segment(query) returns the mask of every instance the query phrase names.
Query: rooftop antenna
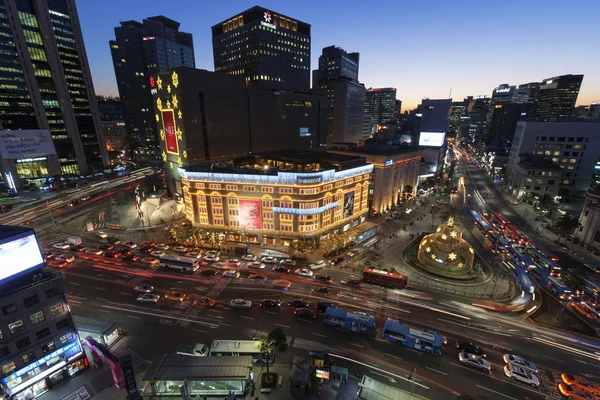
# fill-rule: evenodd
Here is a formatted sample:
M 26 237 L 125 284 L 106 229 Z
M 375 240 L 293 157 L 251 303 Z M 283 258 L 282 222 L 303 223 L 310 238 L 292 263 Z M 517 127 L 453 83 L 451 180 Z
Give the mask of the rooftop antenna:
M 449 99 L 451 99 L 452 88 L 450 88 L 449 95 Z

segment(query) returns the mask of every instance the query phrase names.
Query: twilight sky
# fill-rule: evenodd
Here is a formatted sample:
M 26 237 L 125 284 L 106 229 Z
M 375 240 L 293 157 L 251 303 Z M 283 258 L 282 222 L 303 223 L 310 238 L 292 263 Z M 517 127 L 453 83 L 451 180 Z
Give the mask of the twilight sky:
M 315 69 L 323 47 L 335 45 L 351 52 L 360 52 L 359 80 L 367 87 L 396 87 L 399 99 L 403 101 L 403 110 L 415 107 L 424 98 L 447 98 L 451 88 L 453 99 L 459 100 L 468 95 L 491 95 L 493 88 L 502 83 L 516 84 L 536 81 L 562 74 L 585 74 L 577 105 L 586 105 L 600 100 L 600 46 L 597 35 L 600 0 L 580 0 L 572 4 L 563 0 L 512 0 L 492 1 L 470 0 L 431 0 L 427 1 L 401 0 L 321 0 L 285 1 L 265 0 L 261 2 L 234 0 L 223 1 L 191 0 L 149 1 L 145 0 L 78 0 L 77 4 L 97 95 L 118 95 L 108 41 L 114 38 L 114 28 L 120 21 L 137 20 L 156 15 L 164 15 L 181 23 L 180 30 L 193 34 L 197 68 L 214 70 L 210 26 L 258 4 L 312 25 L 311 69 Z

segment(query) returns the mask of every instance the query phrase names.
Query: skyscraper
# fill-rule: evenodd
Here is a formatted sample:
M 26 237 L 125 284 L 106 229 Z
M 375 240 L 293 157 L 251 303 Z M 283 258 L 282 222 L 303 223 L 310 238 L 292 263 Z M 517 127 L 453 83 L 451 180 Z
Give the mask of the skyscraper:
M 371 120 L 373 125 L 378 124 L 385 124 L 397 122 L 399 117 L 397 114 L 396 95 L 396 88 L 370 88 L 366 90 L 364 113 L 371 115 Z
M 313 72 L 313 89 L 319 93 L 327 96 L 328 101 L 327 124 L 327 141 L 331 143 L 340 142 L 357 143 L 363 138 L 364 108 L 365 90 L 364 85 L 358 82 L 359 53 L 349 53 L 338 47 L 330 46 L 323 49 L 322 54 L 319 58 L 319 69 Z
M 83 174 L 100 169 L 109 161 L 102 134 L 98 109 L 82 34 L 74 0 L 39 0 L 23 1 L 9 0 L 0 3 L 0 47 L 3 55 L 0 61 L 0 79 L 6 83 L 0 92 L 0 130 L 10 130 L 15 141 L 36 142 L 35 149 L 4 151 L 0 155 L 3 177 L 11 189 L 20 187 L 24 178 L 34 181 L 45 181 L 47 177 L 60 174 Z
M 500 147 L 509 148 L 514 134 L 517 122 L 522 119 L 526 119 L 532 113 L 537 92 L 537 88 L 519 88 L 505 84 L 500 84 L 493 92 L 489 107 L 486 125 L 486 133 L 485 144 Z
M 583 75 L 571 75 L 569 74 L 546 79 L 542 81 L 536 100 L 536 109 L 534 118 L 540 121 L 549 121 L 558 117 L 573 117 L 574 109 L 580 88 L 583 79 Z
M 311 44 L 310 25 L 268 10 L 261 7 L 255 6 L 212 27 L 213 51 L 215 71 L 244 76 L 250 89 L 289 91 L 308 91 L 310 87 L 310 48 Z
M 156 16 L 144 19 L 142 23 L 135 21 L 125 21 L 115 28 L 115 40 L 109 41 L 122 107 L 124 120 L 133 145 L 158 146 L 156 127 L 155 111 L 151 91 L 155 77 L 158 73 L 182 66 L 195 69 L 193 42 L 192 34 L 178 31 L 181 24 L 164 16 Z

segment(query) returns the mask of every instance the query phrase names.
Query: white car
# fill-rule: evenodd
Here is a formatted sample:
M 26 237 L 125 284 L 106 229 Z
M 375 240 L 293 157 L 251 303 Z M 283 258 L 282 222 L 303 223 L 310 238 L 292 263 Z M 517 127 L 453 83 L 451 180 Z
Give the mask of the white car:
M 199 259 L 202 258 L 202 254 L 199 252 L 190 252 L 185 254 L 186 257 L 195 258 Z
M 537 376 L 529 371 L 518 365 L 514 364 L 505 365 L 504 370 L 506 376 L 514 380 L 519 381 L 532 386 L 536 388 L 540 386 L 540 382 Z
M 242 260 L 247 261 L 254 261 L 258 258 L 255 255 L 251 254 L 247 254 L 243 256 L 242 255 Z
M 359 254 L 359 251 L 357 250 L 353 250 L 349 252 L 346 254 L 350 257 L 353 257 Z
M 103 253 L 103 251 L 99 249 L 95 248 L 86 248 L 85 253 L 98 255 L 102 255 Z
M 259 269 L 263 269 L 265 268 L 265 264 L 260 262 L 261 261 L 254 261 L 250 263 L 249 262 L 248 267 L 251 268 Z
M 297 262 L 292 259 L 281 259 L 279 263 L 281 264 L 279 265 L 290 266 L 295 266 Z
M 510 354 L 504 354 L 503 359 L 506 364 L 515 364 L 529 371 L 534 373 L 538 373 L 538 370 L 536 365 L 528 361 L 524 358 L 516 355 Z
M 149 293 L 145 293 L 138 296 L 137 299 L 138 302 L 147 303 L 156 303 L 160 300 L 160 296 L 158 295 L 153 294 Z
M 159 257 L 159 258 L 167 254 L 163 251 L 162 251 L 155 250 L 151 252 L 150 255 L 157 257 Z
M 53 245 L 54 248 L 59 249 L 68 249 L 70 246 L 70 244 L 65 242 L 66 243 L 58 243 Z
M 227 271 L 226 271 L 221 275 L 225 278 L 238 278 L 240 277 L 240 273 L 237 271 L 233 270 L 229 270 Z
M 161 250 L 165 251 L 169 249 L 169 245 L 163 244 L 158 244 L 154 247 L 156 248 L 154 249 Z
M 136 248 L 137 246 L 137 244 L 133 242 L 130 241 L 128 242 L 123 243 L 124 246 L 129 248 L 132 249 Z
M 459 361 L 465 365 L 478 369 L 484 372 L 489 374 L 491 371 L 491 367 L 488 361 L 473 354 L 468 353 L 464 352 L 459 352 Z
M 205 255 L 217 256 L 221 255 L 219 254 L 221 253 L 215 250 L 210 250 L 206 252 Z
M 313 271 L 312 271 L 308 269 L 304 268 L 302 269 L 297 269 L 294 271 L 296 275 L 311 277 L 314 275 Z
M 204 260 L 207 261 L 214 262 L 219 261 L 220 257 L 216 255 L 207 254 L 206 256 L 205 254 Z
M 151 293 L 154 289 L 154 287 L 150 285 L 144 284 L 140 284 L 136 286 L 135 285 L 134 291 L 144 293 Z
M 74 261 L 75 260 L 75 256 L 65 253 L 66 254 L 62 254 L 55 259 L 58 261 L 65 261 L 68 263 L 70 263 Z
M 252 302 L 248 300 L 240 299 L 235 299 L 230 302 L 230 307 L 233 308 L 251 308 L 252 304 Z
M 229 258 L 226 263 L 230 265 L 239 266 L 240 264 L 240 260 L 236 258 Z
M 323 268 L 328 265 L 327 264 L 326 261 L 322 260 L 320 260 L 310 264 L 309 267 L 312 270 L 314 270 Z
M 98 231 L 97 233 L 96 231 L 96 236 L 100 237 L 101 238 L 107 238 L 108 236 L 108 234 L 103 231 Z
M 175 246 L 177 247 L 173 247 L 172 250 L 173 251 L 180 253 L 184 253 L 187 252 L 187 248 L 183 246 Z
M 262 262 L 272 264 L 277 263 L 277 259 L 275 257 L 267 256 L 261 259 Z

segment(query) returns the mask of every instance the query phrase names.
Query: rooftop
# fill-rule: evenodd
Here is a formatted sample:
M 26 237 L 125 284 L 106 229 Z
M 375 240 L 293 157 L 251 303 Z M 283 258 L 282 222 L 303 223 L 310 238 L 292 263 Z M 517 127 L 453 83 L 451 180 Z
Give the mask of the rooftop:
M 180 355 L 163 355 L 154 359 L 152 364 L 144 376 L 143 381 L 164 380 L 170 380 L 181 381 L 185 379 L 191 380 L 208 379 L 224 380 L 239 379 L 247 379 L 249 375 L 252 364 L 252 356 L 195 357 Z
M 552 161 L 543 159 L 536 159 L 532 160 L 524 160 L 518 163 L 522 166 L 528 169 L 538 169 L 558 171 L 562 171 L 561 167 L 553 163 Z

